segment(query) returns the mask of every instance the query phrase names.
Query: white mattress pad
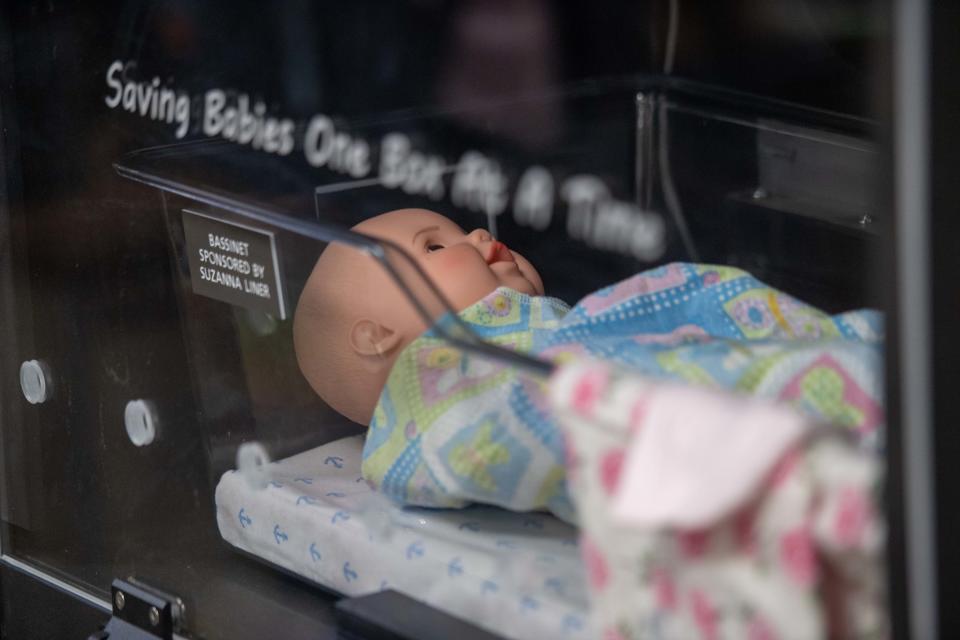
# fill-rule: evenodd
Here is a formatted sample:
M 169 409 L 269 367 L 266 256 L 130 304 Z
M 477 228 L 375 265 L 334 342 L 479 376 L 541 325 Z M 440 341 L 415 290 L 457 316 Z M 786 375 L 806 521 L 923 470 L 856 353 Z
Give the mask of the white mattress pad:
M 232 545 L 273 564 L 346 595 L 361 595 L 390 588 L 511 639 L 593 638 L 589 625 L 585 577 L 576 543 L 576 529 L 547 514 L 510 512 L 492 507 L 477 506 L 459 510 L 436 510 L 399 507 L 369 488 L 360 475 L 362 436 L 351 436 L 268 465 L 267 488 L 253 488 L 239 472 L 225 472 L 216 489 L 217 520 L 222 537 Z

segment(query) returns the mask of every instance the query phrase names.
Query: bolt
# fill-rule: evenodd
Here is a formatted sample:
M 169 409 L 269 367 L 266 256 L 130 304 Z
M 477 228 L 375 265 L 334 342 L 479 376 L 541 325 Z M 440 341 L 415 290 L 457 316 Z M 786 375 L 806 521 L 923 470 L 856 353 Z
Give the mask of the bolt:
M 125 597 L 122 591 L 116 591 L 114 598 L 114 602 L 117 609 L 119 611 L 123 610 L 125 603 Z
M 762 187 L 757 187 L 752 194 L 752 198 L 756 200 L 764 199 L 768 197 L 768 192 Z
M 37 360 L 31 360 L 22 362 L 19 373 L 21 390 L 25 399 L 31 404 L 40 404 L 49 400 L 52 394 L 52 380 L 49 367 L 45 362 Z
M 172 620 L 175 627 L 183 624 L 186 613 L 185 605 L 182 599 L 178 597 L 175 599 L 174 606 L 171 611 Z
M 157 438 L 157 421 L 156 412 L 152 402 L 140 399 L 128 401 L 124 410 L 124 423 L 127 434 L 130 440 L 134 445 L 139 447 L 151 444 Z
M 149 619 L 152 626 L 156 626 L 159 625 L 160 619 L 160 615 L 159 610 L 155 607 L 151 607 L 149 611 Z

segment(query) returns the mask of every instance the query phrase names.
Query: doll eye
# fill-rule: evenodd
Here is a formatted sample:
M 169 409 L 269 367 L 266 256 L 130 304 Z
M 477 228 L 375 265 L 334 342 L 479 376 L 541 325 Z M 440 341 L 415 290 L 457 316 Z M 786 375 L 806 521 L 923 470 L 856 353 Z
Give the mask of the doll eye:
M 431 243 L 429 244 L 428 244 L 426 248 L 427 252 L 433 252 L 441 250 L 445 248 L 445 246 L 441 244 Z

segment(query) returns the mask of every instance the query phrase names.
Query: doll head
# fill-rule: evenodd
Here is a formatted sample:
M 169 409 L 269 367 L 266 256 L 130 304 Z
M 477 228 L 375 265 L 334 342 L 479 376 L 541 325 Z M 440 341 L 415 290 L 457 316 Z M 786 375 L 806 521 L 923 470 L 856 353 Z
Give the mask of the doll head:
M 354 422 L 368 424 L 391 367 L 401 350 L 429 328 L 397 285 L 375 259 L 351 247 L 330 243 L 318 259 L 299 300 L 294 319 L 294 343 L 299 367 L 314 390 L 332 407 Z M 446 217 L 426 209 L 405 209 L 386 213 L 357 224 L 352 230 L 379 239 L 388 240 L 411 256 L 457 311 L 461 311 L 502 285 L 533 296 L 545 294 L 539 274 L 525 258 L 511 251 L 482 228 L 467 233 Z M 415 294 L 423 300 L 427 292 L 415 290 L 424 286 L 416 277 L 403 279 L 413 285 Z M 408 265 L 396 261 L 401 271 Z

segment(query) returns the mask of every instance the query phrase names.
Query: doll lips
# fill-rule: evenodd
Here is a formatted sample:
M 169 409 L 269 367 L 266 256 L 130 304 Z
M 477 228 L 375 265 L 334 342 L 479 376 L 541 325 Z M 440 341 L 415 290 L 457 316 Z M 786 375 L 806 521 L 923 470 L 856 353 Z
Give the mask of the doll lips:
M 498 262 L 515 262 L 512 254 L 506 246 L 506 245 L 498 241 L 493 241 L 488 249 L 485 258 L 488 265 L 491 265 Z

